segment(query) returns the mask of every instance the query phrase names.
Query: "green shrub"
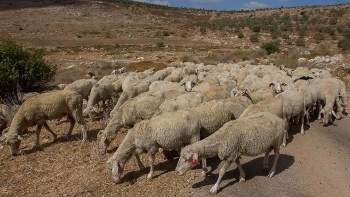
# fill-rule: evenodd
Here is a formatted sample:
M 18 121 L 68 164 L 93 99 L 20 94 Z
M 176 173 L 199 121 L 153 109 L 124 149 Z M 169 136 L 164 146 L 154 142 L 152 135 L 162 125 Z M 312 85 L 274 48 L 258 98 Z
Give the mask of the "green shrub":
M 259 34 L 257 33 L 253 34 L 250 36 L 250 41 L 253 42 L 259 42 Z
M 163 36 L 170 36 L 169 32 L 165 31 L 163 31 Z
M 350 39 L 348 38 L 340 40 L 339 39 L 337 46 L 338 44 L 338 47 L 344 50 L 349 50 L 350 48 Z
M 158 42 L 157 41 L 156 46 L 160 48 L 161 47 L 165 47 L 163 42 Z
M 253 26 L 252 30 L 254 31 L 252 32 L 260 32 L 260 26 L 256 26 L 258 25 L 254 26 Z
M 238 33 L 238 38 L 244 38 L 244 34 L 241 32 Z
M 324 37 L 322 33 L 316 33 L 314 37 L 314 40 L 315 38 L 316 42 L 321 42 L 319 41 L 324 40 Z
M 276 53 L 280 52 L 280 50 L 276 43 L 272 42 L 269 42 L 264 44 L 260 47 L 266 50 L 269 55 L 278 52 Z
M 289 34 L 285 33 L 283 33 L 282 36 L 283 39 L 287 40 L 291 39 L 290 38 Z
M 296 46 L 305 46 L 305 42 L 304 38 L 298 38 L 295 43 Z
M 37 91 L 44 88 L 47 82 L 48 82 L 55 76 L 56 67 L 51 65 L 43 59 L 43 50 L 35 49 L 26 49 L 23 47 L 10 40 L 0 38 L 0 95 L 11 94 L 16 92 L 17 83 L 23 91 Z

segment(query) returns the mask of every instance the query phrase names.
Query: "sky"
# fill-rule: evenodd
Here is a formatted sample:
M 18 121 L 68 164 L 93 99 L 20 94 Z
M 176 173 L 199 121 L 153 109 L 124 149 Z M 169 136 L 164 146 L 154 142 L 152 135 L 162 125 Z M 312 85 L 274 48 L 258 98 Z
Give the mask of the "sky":
M 253 1 L 233 0 L 132 0 L 135 1 L 144 2 L 163 5 L 167 5 L 173 7 L 178 7 L 199 8 L 211 10 L 224 10 L 228 11 L 237 10 L 252 10 L 266 8 L 271 8 L 290 7 L 302 6 L 323 5 L 330 5 L 350 3 L 350 0 L 257 0 Z

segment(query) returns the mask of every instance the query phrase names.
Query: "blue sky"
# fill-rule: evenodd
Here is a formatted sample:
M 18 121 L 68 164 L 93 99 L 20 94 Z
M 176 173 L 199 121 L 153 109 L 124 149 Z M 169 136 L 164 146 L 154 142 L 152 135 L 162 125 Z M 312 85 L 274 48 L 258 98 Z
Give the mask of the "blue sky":
M 240 10 L 242 9 L 251 10 L 263 8 L 278 8 L 282 6 L 285 7 L 306 6 L 317 5 L 330 5 L 339 4 L 350 3 L 350 0 L 255 0 L 251 1 L 235 0 L 133 0 L 136 1 L 151 3 L 156 4 L 166 5 L 174 7 L 183 7 L 200 8 L 214 10 L 225 10 L 229 11 L 234 10 Z

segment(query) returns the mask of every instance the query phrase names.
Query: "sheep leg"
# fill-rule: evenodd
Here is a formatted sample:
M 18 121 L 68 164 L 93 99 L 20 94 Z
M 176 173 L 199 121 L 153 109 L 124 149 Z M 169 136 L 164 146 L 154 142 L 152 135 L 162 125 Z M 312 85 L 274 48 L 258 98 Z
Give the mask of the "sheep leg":
M 263 171 L 267 171 L 268 169 L 268 161 L 269 155 L 273 148 L 271 146 L 268 150 L 267 152 L 266 150 L 265 156 L 263 162 Z
M 207 168 L 207 163 L 205 158 L 203 159 L 202 160 L 202 169 L 201 176 L 204 177 L 206 176 L 206 172 L 208 171 Z
M 216 194 L 219 188 L 219 185 L 223 177 L 226 172 L 226 171 L 231 164 L 233 162 L 229 160 L 226 160 L 223 166 L 220 170 L 218 179 L 214 186 L 211 188 L 209 194 Z
M 140 169 L 141 170 L 145 168 L 143 164 L 140 159 L 139 155 L 137 154 L 135 154 L 135 157 L 138 165 Z
M 39 139 L 40 133 L 42 126 L 41 124 L 38 124 L 36 128 L 36 132 L 35 130 L 36 135 L 36 139 L 33 146 L 33 149 L 37 148 L 39 145 Z
M 55 134 L 47 124 L 45 121 L 44 125 L 45 129 L 49 131 L 53 136 L 55 142 L 57 139 L 57 134 Z
M 272 167 L 267 177 L 271 178 L 273 177 L 275 173 L 275 169 L 279 155 L 279 147 L 274 147 L 274 159 Z
M 75 123 L 76 122 L 74 118 L 70 116 L 67 116 L 67 118 L 70 122 L 70 126 L 68 131 L 67 134 L 66 138 L 69 139 L 73 130 Z
M 235 159 L 235 163 L 237 167 L 239 170 L 240 175 L 239 180 L 240 178 L 239 182 L 241 183 L 244 183 L 245 181 L 245 172 L 244 172 L 240 162 L 240 157 L 238 157 Z
M 301 124 L 301 128 L 300 132 L 302 136 L 305 132 L 304 129 L 304 117 L 306 113 L 306 109 L 304 108 L 301 113 L 300 118 Z
M 153 178 L 154 168 L 154 164 L 155 154 L 151 153 L 149 153 L 149 157 L 148 158 L 150 167 L 150 171 L 148 175 L 147 176 L 148 179 L 152 179 Z
M 286 147 L 286 142 L 288 138 L 289 123 L 289 119 L 287 117 L 285 120 L 285 134 L 284 134 L 282 146 L 285 147 Z

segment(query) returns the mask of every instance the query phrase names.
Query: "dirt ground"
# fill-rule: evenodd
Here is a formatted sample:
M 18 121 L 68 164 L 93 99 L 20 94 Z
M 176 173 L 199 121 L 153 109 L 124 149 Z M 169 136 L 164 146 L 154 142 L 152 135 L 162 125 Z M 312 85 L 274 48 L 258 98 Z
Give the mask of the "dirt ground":
M 194 23 L 211 16 L 190 13 L 169 13 L 150 9 L 147 11 L 133 7 L 127 8 L 97 1 L 71 1 L 21 1 L 21 3 L 9 1 L 0 1 L 0 35 L 30 47 L 42 47 L 52 51 L 46 55 L 47 60 L 59 66 L 58 73 L 52 84 L 68 83 L 86 74 L 87 70 L 93 70 L 102 76 L 121 66 L 134 64 L 147 68 L 156 64 L 160 68 L 173 62 L 187 59 L 191 61 L 202 60 L 208 57 L 209 52 L 227 53 L 242 46 L 228 45 L 224 48 L 222 42 L 236 42 L 233 38 L 223 41 L 216 37 L 204 38 L 194 31 Z M 106 168 L 106 161 L 115 152 L 127 131 L 118 133 L 118 137 L 110 146 L 107 155 L 102 156 L 97 153 L 95 141 L 98 131 L 105 128 L 109 119 L 94 121 L 86 120 L 89 127 L 89 142 L 82 143 L 79 125 L 75 127 L 72 139 L 65 140 L 65 133 L 69 128 L 68 122 L 57 125 L 50 123 L 50 127 L 59 135 L 59 142 L 52 142 L 52 136 L 43 129 L 40 138 L 42 146 L 41 150 L 31 150 L 34 140 L 34 128 L 30 128 L 20 148 L 22 154 L 16 157 L 10 156 L 7 146 L 0 146 L 0 196 L 148 196 L 206 196 L 218 177 L 218 171 L 221 166 L 217 157 L 207 160 L 211 170 L 206 178 L 200 177 L 200 169 L 196 168 L 188 172 L 183 176 L 176 176 L 174 172 L 177 160 L 164 160 L 160 155 L 156 155 L 155 176 L 153 180 L 146 179 L 149 168 L 139 170 L 133 157 L 126 165 L 121 184 L 112 183 L 110 170 Z M 344 115 L 343 119 L 335 121 L 333 125 L 324 128 L 316 119 L 301 137 L 297 126 L 293 126 L 288 146 L 282 149 L 275 177 L 268 179 L 262 169 L 262 155 L 255 157 L 242 157 L 242 166 L 246 173 L 246 183 L 238 183 L 239 174 L 234 164 L 230 167 L 223 180 L 217 196 L 285 196 L 326 197 L 330 196 L 345 197 L 350 196 L 350 131 L 350 118 Z M 111 52 L 103 48 L 107 45 L 116 45 L 121 46 Z M 165 30 L 172 36 L 164 37 L 154 36 Z M 160 50 L 155 44 L 161 41 L 167 46 Z M 148 162 L 145 154 L 141 158 L 146 166 Z M 253 47 L 246 43 L 247 48 Z

